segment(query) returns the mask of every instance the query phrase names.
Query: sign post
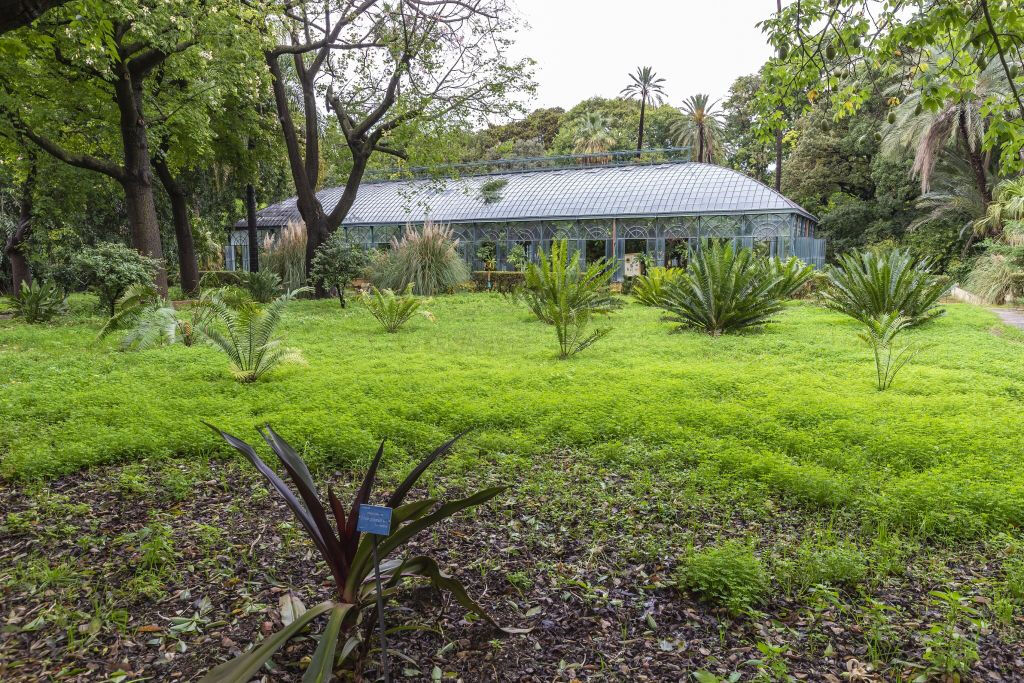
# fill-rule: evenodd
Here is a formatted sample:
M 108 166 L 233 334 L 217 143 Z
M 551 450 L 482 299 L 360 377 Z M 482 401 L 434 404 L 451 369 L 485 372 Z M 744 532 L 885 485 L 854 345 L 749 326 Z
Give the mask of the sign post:
M 377 598 L 379 635 L 381 647 L 381 662 L 383 675 L 385 683 L 390 683 L 385 630 L 382 585 L 377 547 L 378 536 L 388 536 L 391 530 L 392 508 L 380 506 L 361 504 L 359 510 L 357 522 L 357 531 L 370 534 L 372 538 L 372 550 L 375 573 Z

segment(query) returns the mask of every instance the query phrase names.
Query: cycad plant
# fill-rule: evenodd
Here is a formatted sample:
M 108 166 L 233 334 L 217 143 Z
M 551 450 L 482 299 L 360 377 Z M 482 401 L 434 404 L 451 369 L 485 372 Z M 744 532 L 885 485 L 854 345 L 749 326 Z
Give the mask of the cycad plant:
M 410 283 L 400 295 L 389 289 L 379 290 L 375 287 L 371 287 L 371 291 L 363 294 L 363 300 L 368 309 L 383 327 L 387 333 L 397 333 L 402 326 L 419 310 L 421 303 L 419 299 L 412 294 L 413 285 Z M 432 319 L 430 312 L 422 311 L 425 316 Z
M 15 316 L 27 323 L 33 323 L 47 322 L 65 310 L 66 304 L 66 297 L 63 291 L 52 282 L 41 282 L 24 283 L 17 294 L 12 297 L 12 303 Z
M 540 321 L 554 325 L 559 344 L 559 357 L 565 359 L 585 349 L 607 334 L 609 329 L 596 329 L 588 332 L 587 328 L 594 315 L 610 313 L 617 305 L 611 296 L 609 286 L 614 273 L 612 265 L 603 258 L 582 268 L 578 252 L 569 253 L 566 240 L 552 242 L 550 256 L 540 251 L 537 263 L 530 263 L 527 267 L 524 284 L 519 293 Z
M 254 272 L 244 272 L 239 275 L 239 279 L 242 285 L 257 303 L 269 303 L 282 292 L 282 278 L 275 272 L 269 269 L 264 269 Z
M 897 335 L 911 325 L 911 320 L 892 311 L 863 321 L 867 330 L 859 335 L 871 348 L 874 356 L 878 391 L 887 390 L 901 368 L 921 351 L 921 347 L 909 344 L 897 349 L 895 342 Z
M 933 274 L 929 260 L 916 258 L 906 249 L 850 251 L 839 257 L 837 264 L 827 271 L 829 282 L 821 297 L 825 307 L 844 313 L 865 324 L 870 320 L 892 313 L 906 318 L 909 326 L 919 325 L 944 313 L 938 306 L 939 300 L 949 291 L 951 284 L 946 277 Z
M 777 258 L 768 258 L 766 265 L 770 275 L 777 279 L 773 292 L 779 299 L 787 299 L 796 297 L 801 290 L 811 282 L 815 275 L 815 269 L 794 256 L 784 261 Z
M 305 683 L 331 681 L 334 668 L 352 659 L 358 676 L 371 646 L 363 618 L 376 605 L 377 593 L 373 563 L 373 541 L 356 530 L 360 506 L 370 501 L 384 447 L 382 442 L 350 506 L 346 508 L 330 486 L 325 500 L 320 497 L 309 470 L 297 452 L 269 426 L 260 433 L 280 461 L 291 480 L 294 490 L 268 466 L 248 443 L 208 425 L 253 464 L 287 503 L 331 571 L 336 594 L 329 600 L 296 615 L 293 621 L 248 651 L 210 671 L 200 683 L 245 683 L 256 676 L 263 666 L 294 637 L 317 618 L 326 615 L 328 619 L 303 679 Z M 388 498 L 385 505 L 393 509 L 390 533 L 377 539 L 383 595 L 390 598 L 408 579 L 424 578 L 437 589 L 447 591 L 464 607 L 500 629 L 491 616 L 470 597 L 463 584 L 443 573 L 435 560 L 427 556 L 389 557 L 401 552 L 415 536 L 463 510 L 478 506 L 502 492 L 506 487 L 487 488 L 463 499 L 442 503 L 430 498 L 407 503 L 405 499 L 426 469 L 453 446 L 461 434 L 436 449 L 420 462 Z M 510 633 L 523 632 L 517 629 L 501 629 Z
M 659 307 L 664 299 L 666 285 L 670 282 L 674 281 L 683 275 L 683 270 L 675 268 L 654 267 L 649 269 L 645 275 L 638 276 L 634 279 L 631 293 L 637 302 L 646 306 Z
M 283 361 L 300 357 L 296 351 L 285 348 L 275 334 L 286 306 L 299 293 L 310 291 L 309 288 L 301 288 L 280 296 L 268 304 L 263 305 L 244 295 L 234 297 L 233 301 L 228 297 L 216 297 L 209 300 L 210 315 L 213 323 L 203 330 L 204 334 L 228 356 L 234 378 L 243 383 L 253 382 Z
M 780 278 L 766 260 L 756 257 L 750 249 L 735 250 L 732 244 L 708 241 L 692 254 L 682 275 L 677 279 L 666 284 L 664 298 L 660 306 L 671 314 L 668 320 L 679 323 L 681 328 L 693 328 L 714 336 L 759 326 L 771 321 L 784 307 L 779 289 Z
M 410 283 L 414 286 L 416 295 L 433 296 L 452 292 L 471 277 L 469 268 L 458 252 L 458 241 L 450 227 L 432 223 L 428 221 L 418 230 L 412 226 L 407 226 L 401 239 L 392 239 L 391 250 L 372 265 L 371 278 L 375 286 L 403 292 Z

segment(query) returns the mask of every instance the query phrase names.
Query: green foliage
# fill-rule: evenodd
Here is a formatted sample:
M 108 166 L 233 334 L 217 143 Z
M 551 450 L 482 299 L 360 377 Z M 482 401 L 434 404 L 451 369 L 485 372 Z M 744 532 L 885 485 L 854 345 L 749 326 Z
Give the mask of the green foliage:
M 777 281 L 772 290 L 772 294 L 779 299 L 788 299 L 797 297 L 810 284 L 816 273 L 813 267 L 805 264 L 796 257 L 791 257 L 784 262 L 777 258 L 768 258 L 766 264 L 766 268 L 770 277 Z
M 380 323 L 387 333 L 397 333 L 402 326 L 411 319 L 421 305 L 420 299 L 412 294 L 413 286 L 411 282 L 400 295 L 389 289 L 379 290 L 375 287 L 363 295 L 363 301 L 370 312 Z M 429 317 L 433 317 L 428 313 L 424 312 Z
M 908 326 L 916 326 L 943 314 L 944 310 L 937 307 L 940 299 L 949 291 L 951 284 L 947 278 L 933 274 L 929 260 L 916 258 L 908 250 L 892 249 L 851 251 L 839 257 L 837 264 L 828 269 L 829 285 L 822 294 L 822 301 L 827 308 L 846 314 L 865 324 L 886 314 L 897 314 L 905 318 Z
M 110 242 L 83 249 L 74 256 L 72 263 L 72 270 L 78 282 L 98 295 L 101 311 L 106 311 L 109 317 L 114 317 L 116 301 L 133 285 L 143 285 L 151 282 L 158 265 L 157 262 L 124 245 Z
M 276 275 L 285 291 L 292 291 L 306 284 L 305 264 L 307 236 L 304 224 L 297 222 L 289 222 L 277 236 L 267 235 L 262 246 L 260 272 L 266 271 Z
M 452 228 L 427 222 L 419 230 L 409 225 L 400 240 L 393 240 L 391 250 L 381 255 L 371 268 L 371 279 L 376 287 L 404 291 L 410 283 L 418 295 L 433 296 L 452 292 L 470 277 L 470 270 L 457 251 L 458 241 L 454 238 Z
M 503 178 L 497 178 L 485 182 L 480 186 L 479 191 L 480 197 L 484 204 L 491 204 L 499 202 L 502 199 L 501 192 L 508 182 L 508 180 Z
M 525 281 L 525 273 L 518 271 L 474 271 L 471 275 L 476 291 L 495 291 L 504 294 L 514 294 Z
M 860 338 L 866 342 L 872 350 L 875 362 L 877 387 L 881 391 L 889 388 L 900 369 L 920 352 L 921 347 L 909 344 L 897 349 L 895 341 L 897 336 L 910 325 L 910 321 L 897 313 L 885 313 L 876 318 L 869 318 L 863 322 L 866 328 L 865 332 L 860 334 Z
M 346 238 L 343 230 L 337 230 L 317 250 L 311 265 L 310 281 L 321 284 L 325 289 L 336 289 L 341 307 L 346 308 L 345 290 L 353 280 L 361 276 L 369 266 L 370 260 L 365 250 L 359 245 L 349 242 Z
M 159 307 L 163 302 L 154 284 L 148 282 L 139 284 L 134 284 L 127 288 L 124 293 L 116 302 L 114 314 L 110 316 L 99 333 L 99 337 L 103 338 L 115 330 L 124 328 L 135 324 L 142 315 L 152 309 Z
M 676 279 L 666 283 L 661 307 L 673 315 L 668 320 L 680 323 L 681 327 L 697 329 L 713 336 L 759 326 L 771 321 L 782 309 L 780 276 L 776 275 L 776 269 L 754 255 L 750 249 L 735 250 L 731 243 L 708 241 L 691 256 L 683 273 Z M 793 279 L 802 283 L 809 275 L 802 272 Z
M 1015 300 L 1024 294 L 1024 248 L 990 242 L 986 242 L 987 252 L 975 260 L 966 278 L 965 287 L 972 293 L 993 304 L 1001 304 Z
M 48 322 L 65 311 L 66 307 L 66 295 L 51 281 L 43 282 L 35 281 L 29 284 L 23 283 L 18 294 L 11 298 L 11 304 L 15 316 L 27 323 L 35 323 Z
M 243 272 L 238 275 L 241 285 L 257 303 L 269 303 L 282 292 L 282 279 L 277 273 L 269 269 L 263 269 L 255 272 Z
M 699 550 L 692 550 L 681 562 L 675 573 L 676 583 L 679 589 L 689 591 L 708 601 L 723 605 L 734 613 L 740 613 L 755 606 L 765 597 L 769 584 L 768 574 L 750 542 L 727 540 L 717 545 Z
M 209 671 L 201 683 L 249 681 L 300 630 L 322 614 L 329 616 L 303 680 L 330 681 L 335 667 L 351 658 L 356 671 L 363 671 L 363 662 L 370 652 L 369 629 L 363 629 L 364 615 L 375 609 L 379 591 L 374 576 L 374 556 L 381 558 L 382 595 L 391 596 L 409 580 L 426 578 L 435 589 L 449 592 L 460 605 L 500 629 L 499 625 L 469 594 L 461 582 L 442 573 L 436 561 L 426 556 L 390 557 L 401 553 L 416 537 L 459 512 L 479 506 L 505 490 L 505 486 L 485 489 L 461 499 L 445 502 L 429 498 L 406 503 L 406 497 L 429 466 L 450 450 L 461 434 L 433 450 L 409 474 L 385 502 L 393 510 L 390 534 L 379 538 L 356 531 L 360 506 L 369 503 L 384 449 L 382 442 L 350 506 L 344 506 L 330 486 L 322 499 L 307 466 L 294 448 L 269 427 L 259 432 L 280 461 L 291 481 L 291 487 L 264 463 L 251 445 L 210 425 L 213 430 L 251 462 L 278 493 L 304 528 L 335 580 L 332 599 L 310 609 L 292 603 L 292 620 L 281 630 L 271 635 L 251 650 Z
M 790 583 L 803 590 L 819 585 L 851 589 L 864 580 L 867 575 L 868 567 L 864 553 L 852 544 L 843 542 L 806 542 L 799 546 L 792 564 L 787 569 Z
M 232 286 L 242 286 L 242 279 L 243 271 L 212 270 L 200 272 L 200 285 L 201 289 L 215 289 Z
M 949 677 L 967 675 L 974 664 L 979 660 L 977 632 L 981 627 L 980 613 L 968 603 L 970 599 L 953 591 L 930 591 L 929 605 L 939 610 L 943 618 L 941 622 L 931 625 L 924 639 L 925 650 L 922 656 L 927 665 L 923 680 L 927 680 L 928 675 Z
M 529 258 L 524 245 L 516 242 L 509 250 L 506 259 L 507 263 L 519 272 L 525 271 L 526 267 L 529 262 Z
M 276 335 L 284 310 L 294 296 L 309 289 L 302 288 L 278 297 L 265 306 L 256 301 L 242 297 L 233 302 L 222 296 L 211 297 L 206 305 L 210 311 L 211 324 L 201 331 L 228 356 L 232 373 L 236 380 L 243 383 L 254 382 L 267 372 L 286 360 L 298 360 L 298 352 L 283 347 Z
M 602 258 L 583 269 L 580 265 L 579 252 L 569 252 L 566 240 L 552 242 L 550 257 L 541 250 L 537 262 L 528 265 L 521 294 L 538 319 L 554 326 L 559 345 L 559 358 L 566 359 L 585 349 L 607 334 L 611 329 L 601 328 L 586 332 L 593 316 L 611 312 L 616 306 L 610 294 L 609 286 L 615 268 Z
M 712 102 L 708 94 L 696 94 L 685 99 L 682 106 L 683 117 L 674 124 L 671 130 L 677 145 L 691 148 L 691 159 L 698 162 L 715 163 L 723 157 L 721 114 L 714 109 L 717 102 Z
M 632 284 L 631 293 L 638 302 L 646 306 L 661 307 L 665 299 L 667 285 L 683 276 L 683 269 L 670 269 L 662 267 L 649 268 L 645 275 L 641 275 L 635 278 Z

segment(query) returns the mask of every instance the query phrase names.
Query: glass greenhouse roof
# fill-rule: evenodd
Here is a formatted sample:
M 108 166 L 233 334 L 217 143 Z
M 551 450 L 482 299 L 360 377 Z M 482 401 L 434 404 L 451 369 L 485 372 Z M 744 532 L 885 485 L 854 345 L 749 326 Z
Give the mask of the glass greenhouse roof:
M 350 226 L 417 223 L 429 220 L 445 223 L 505 221 L 556 220 L 720 214 L 767 213 L 795 213 L 815 220 L 808 212 L 769 187 L 734 170 L 710 164 L 679 162 L 644 165 L 605 166 L 514 172 L 435 180 L 408 180 L 367 183 L 360 188 L 357 198 L 343 225 Z M 300 218 L 294 197 L 270 206 L 257 213 L 259 227 L 279 226 Z M 342 187 L 324 189 L 317 195 L 327 213 L 340 201 Z M 245 227 L 245 221 L 240 221 L 236 227 Z

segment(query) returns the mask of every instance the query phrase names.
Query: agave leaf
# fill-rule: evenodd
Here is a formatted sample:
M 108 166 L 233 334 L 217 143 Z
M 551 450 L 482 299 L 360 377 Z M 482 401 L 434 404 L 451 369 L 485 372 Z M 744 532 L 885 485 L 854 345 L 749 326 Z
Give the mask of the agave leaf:
M 437 448 L 425 458 L 417 466 L 396 489 L 388 501 L 387 506 L 392 508 L 396 508 L 403 504 L 405 497 L 418 480 L 423 473 L 438 457 L 447 453 L 457 441 L 467 434 L 471 430 L 467 429 L 457 435 Z
M 378 466 L 384 450 L 385 440 L 382 440 L 377 452 L 366 474 L 354 500 L 348 516 L 346 528 L 346 553 L 350 563 L 356 552 L 359 542 L 360 534 L 356 529 L 359 505 L 368 501 L 376 476 Z
M 333 487 L 328 486 L 328 497 L 332 512 L 334 516 L 340 542 L 344 545 L 347 538 L 346 521 L 346 517 L 343 505 L 334 492 Z
M 304 627 L 315 618 L 333 608 L 337 603 L 329 601 L 320 604 L 308 610 L 283 629 L 269 636 L 256 648 L 212 669 L 201 679 L 200 683 L 247 683 L 273 655 Z
M 452 516 L 461 510 L 481 504 L 504 491 L 507 487 L 501 486 L 483 490 L 465 498 L 445 503 L 431 514 L 406 524 L 378 543 L 378 555 L 384 557 L 407 542 L 414 536 L 425 529 Z M 345 588 L 345 595 L 354 595 L 357 587 L 362 583 L 371 568 L 371 543 L 367 541 L 360 544 L 350 565 L 350 571 Z
M 330 617 L 309 665 L 302 679 L 302 683 L 325 683 L 331 680 L 333 674 L 334 656 L 338 643 L 340 630 L 345 617 L 354 606 L 349 603 L 336 603 L 331 611 Z

